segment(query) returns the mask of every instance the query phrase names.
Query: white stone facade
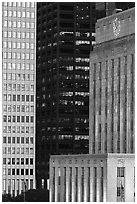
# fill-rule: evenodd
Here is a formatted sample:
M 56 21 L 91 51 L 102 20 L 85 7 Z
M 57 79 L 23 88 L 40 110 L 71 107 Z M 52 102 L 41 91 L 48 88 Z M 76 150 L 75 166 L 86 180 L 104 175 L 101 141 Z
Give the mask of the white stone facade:
M 129 202 L 133 202 L 135 198 L 134 196 L 135 190 L 135 167 L 134 154 L 99 154 L 97 155 L 63 155 L 51 156 L 50 163 L 50 202 L 57 202 L 122 202 L 120 201 Z M 124 170 L 124 175 L 118 175 L 119 168 Z

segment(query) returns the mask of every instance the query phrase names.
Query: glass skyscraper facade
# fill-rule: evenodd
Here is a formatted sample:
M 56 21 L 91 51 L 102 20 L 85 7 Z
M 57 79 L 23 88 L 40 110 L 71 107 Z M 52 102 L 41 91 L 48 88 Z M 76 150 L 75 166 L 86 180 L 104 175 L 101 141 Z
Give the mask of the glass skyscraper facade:
M 36 166 L 37 172 L 37 187 L 41 187 L 42 182 L 48 175 L 49 155 L 54 154 L 59 154 L 88 153 L 89 131 L 89 54 L 95 42 L 95 3 L 69 2 L 63 3 L 45 3 L 38 3 L 37 10 L 37 74 L 36 78 L 37 86 L 37 99 L 36 122 L 37 120 L 36 129 L 36 148 L 37 162 Z

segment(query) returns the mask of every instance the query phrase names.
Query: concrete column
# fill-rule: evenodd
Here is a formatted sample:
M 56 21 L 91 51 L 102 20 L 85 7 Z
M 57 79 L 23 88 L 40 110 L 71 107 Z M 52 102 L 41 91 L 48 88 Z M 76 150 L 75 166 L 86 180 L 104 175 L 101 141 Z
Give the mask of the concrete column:
M 110 76 L 111 76 L 111 65 L 112 67 L 111 62 L 111 57 L 108 61 L 108 77 L 107 92 L 108 90 L 107 97 L 107 152 L 111 152 L 112 138 L 111 128 L 111 124 L 112 120 L 111 121 L 112 115 L 111 111 L 112 105 L 112 97 L 110 93 L 111 93 L 111 90 L 112 80 Z
M 58 167 L 55 167 L 55 202 L 58 202 Z
M 124 92 L 123 94 L 124 86 L 125 78 L 122 78 L 122 77 L 124 74 L 124 57 L 121 57 L 121 69 L 120 69 L 121 71 L 120 76 L 121 74 L 120 87 L 120 153 L 123 153 L 124 151 L 123 144 L 124 140 L 123 127 L 124 123 L 123 118 L 123 112 L 124 112 L 123 108 L 123 104 L 124 100 L 123 102 L 124 96 Z
M 75 167 L 73 165 L 72 170 L 72 202 L 75 202 L 75 189 L 76 191 L 75 186 Z
M 88 190 L 88 171 L 86 166 L 84 169 L 84 202 L 87 202 L 87 198 L 88 194 L 87 196 Z
M 94 178 L 93 171 L 93 164 L 91 168 L 90 166 L 90 202 L 93 202 L 94 201 L 94 197 L 93 199 L 95 188 L 94 190 L 93 179 Z
M 49 187 L 49 194 L 50 192 L 49 198 L 50 202 L 53 202 L 52 198 L 53 190 L 53 169 L 54 168 L 50 167 L 50 174 Z
M 103 175 L 103 202 L 107 202 L 107 170 L 106 163 L 105 161 L 103 168 L 104 168 Z
M 81 202 L 81 167 L 78 167 L 78 202 Z
M 97 166 L 97 198 L 96 202 L 100 202 L 101 194 L 101 184 L 100 186 L 101 182 L 101 167 L 99 166 Z
M 60 187 L 60 202 L 63 202 L 64 200 L 64 173 L 62 165 L 60 168 L 60 182 L 61 180 Z
M 69 169 L 70 168 L 66 167 L 66 202 L 69 202 L 69 195 L 70 191 L 69 186 L 69 178 L 70 180 L 69 175 Z

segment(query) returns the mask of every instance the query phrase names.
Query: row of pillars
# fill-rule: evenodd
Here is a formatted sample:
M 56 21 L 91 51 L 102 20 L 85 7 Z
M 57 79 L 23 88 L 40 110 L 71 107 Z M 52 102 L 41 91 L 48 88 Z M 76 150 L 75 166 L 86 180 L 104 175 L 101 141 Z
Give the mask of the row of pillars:
M 50 184 L 50 201 L 53 202 L 101 202 L 105 202 L 106 200 L 106 184 L 107 186 L 106 179 L 106 169 L 107 168 L 98 166 L 92 167 L 87 166 L 87 167 L 80 166 L 76 167 L 74 166 L 64 167 L 60 166 L 62 167 L 52 167 L 51 171 Z M 102 171 L 103 169 L 103 173 L 102 175 Z

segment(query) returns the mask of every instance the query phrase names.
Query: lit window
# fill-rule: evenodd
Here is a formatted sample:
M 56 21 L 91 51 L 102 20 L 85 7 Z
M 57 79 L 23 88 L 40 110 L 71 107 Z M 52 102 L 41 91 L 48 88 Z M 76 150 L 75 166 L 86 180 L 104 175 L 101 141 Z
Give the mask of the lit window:
M 26 70 L 29 70 L 29 64 L 26 64 Z
M 31 60 L 35 59 L 34 58 L 34 54 L 31 54 L 30 57 Z
M 12 6 L 12 2 L 8 2 L 8 5 L 11 6 Z
M 14 52 L 12 52 L 12 59 L 15 59 L 16 57 L 16 53 Z M 20 59 L 18 57 L 19 53 L 17 53 L 17 58 Z M 15 46 L 14 49 L 16 47 L 16 43 L 14 46 Z M 15 70 L 15 66 L 13 66 L 14 68 Z
M 13 22 L 13 27 L 16 28 L 16 21 Z
M 26 49 L 29 49 L 29 43 L 26 43 Z
M 4 31 L 3 33 L 3 37 L 7 38 L 7 31 Z
M 4 72 L 3 77 L 6 81 L 7 79 L 7 74 L 5 73 Z
M 30 23 L 28 21 L 26 24 L 26 28 L 30 28 Z
M 3 48 L 7 48 L 7 42 L 3 42 Z
M 4 21 L 4 27 L 7 27 L 7 21 Z
M 21 57 L 21 53 L 17 53 L 17 59 L 20 59 Z
M 9 28 L 10 27 L 12 27 L 12 22 L 10 20 L 8 23 Z
M 11 31 L 8 32 L 8 37 L 11 38 Z
M 34 18 L 34 12 L 31 12 L 31 18 Z
M 35 3 L 33 2 L 31 2 L 31 7 L 34 7 L 35 5 Z
M 21 6 L 21 2 L 17 2 L 17 6 L 20 7 Z
M 31 49 L 34 49 L 34 44 L 32 42 L 31 47 Z
M 25 59 L 25 55 L 26 54 L 22 53 L 22 59 Z M 23 66 L 22 65 L 22 67 L 23 67 Z
M 29 54 L 26 54 L 26 59 L 29 59 Z
M 4 11 L 4 16 L 7 16 L 7 11 Z
M 30 66 L 32 71 L 33 69 L 34 71 L 34 64 L 32 64 Z
M 12 49 L 11 48 L 11 42 L 8 42 L 8 48 Z
M 30 2 L 26 2 L 26 6 L 29 7 L 30 7 Z
M 16 43 L 14 41 L 12 44 L 12 48 L 15 49 L 16 47 Z
M 16 38 L 16 32 L 13 32 L 12 35 L 13 38 Z
M 16 74 L 12 74 L 12 80 L 16 80 Z
M 16 17 L 16 11 L 13 11 L 13 17 Z
M 22 17 L 25 18 L 25 12 L 22 12 Z
M 17 68 L 16 67 L 15 63 L 12 63 L 12 68 L 13 70 Z
M 22 1 L 22 7 L 25 7 L 26 6 L 24 1 L 23 3 Z
M 34 33 L 31 33 L 31 39 L 34 39 Z
M 3 53 L 3 58 L 6 59 L 7 57 L 7 53 Z
M 31 23 L 31 28 L 34 28 L 34 23 Z
M 22 28 L 25 28 L 25 22 L 22 22 Z
M 26 33 L 26 38 L 28 39 L 30 37 L 30 33 Z
M 21 38 L 21 33 L 19 31 L 17 34 L 17 38 Z
M 21 22 L 19 20 L 17 23 L 17 27 L 20 28 L 21 26 Z
M 20 49 L 21 48 L 21 44 L 18 42 L 17 44 L 17 48 Z
M 17 13 L 17 17 L 21 18 L 19 17 L 21 17 L 21 12 L 19 10 Z

